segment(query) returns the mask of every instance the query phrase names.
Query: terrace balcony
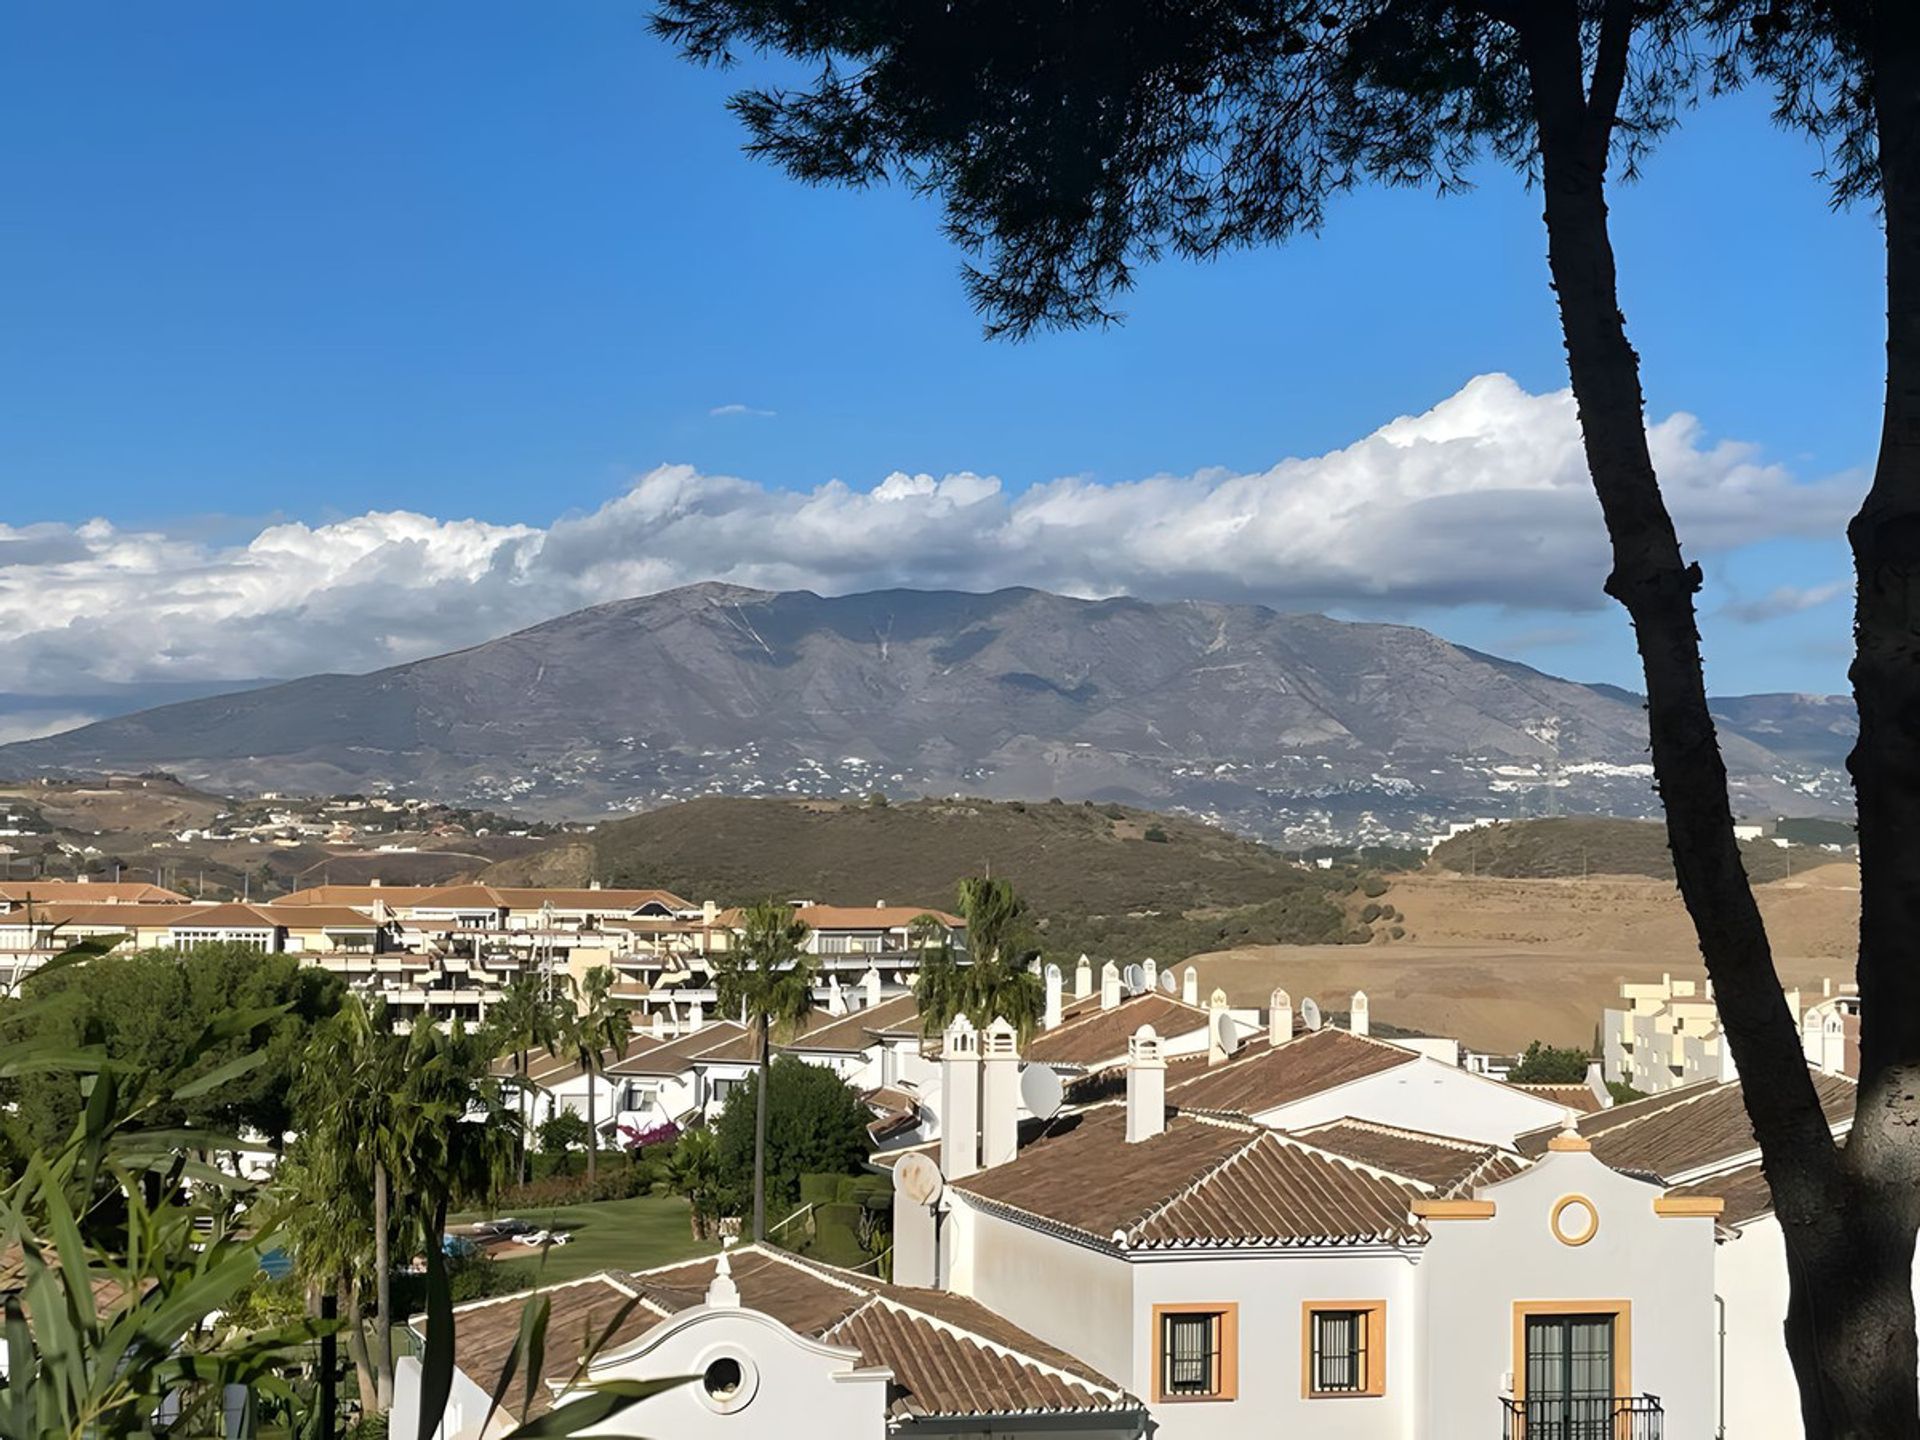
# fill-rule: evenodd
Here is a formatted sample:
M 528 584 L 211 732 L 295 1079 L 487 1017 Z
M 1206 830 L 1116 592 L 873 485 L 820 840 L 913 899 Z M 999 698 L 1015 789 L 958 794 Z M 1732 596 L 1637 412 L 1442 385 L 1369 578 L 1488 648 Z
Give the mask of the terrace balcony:
M 1649 1395 L 1615 1397 L 1565 1395 L 1519 1399 L 1504 1396 L 1502 1440 L 1664 1440 L 1664 1414 L 1659 1398 Z

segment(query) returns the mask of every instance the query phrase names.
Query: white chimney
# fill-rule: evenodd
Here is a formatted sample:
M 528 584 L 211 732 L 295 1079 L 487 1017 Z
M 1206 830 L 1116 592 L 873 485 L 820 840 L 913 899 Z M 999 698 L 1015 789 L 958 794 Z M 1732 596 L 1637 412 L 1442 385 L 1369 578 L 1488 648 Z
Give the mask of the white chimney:
M 702 906 L 702 922 L 704 926 L 711 928 L 717 923 L 719 911 L 718 903 L 711 899 L 707 899 Z
M 1076 966 L 1074 995 L 1077 1000 L 1089 997 L 1092 993 L 1092 973 L 1090 959 L 1086 954 L 1081 954 Z
M 1016 1030 L 1004 1017 L 997 1017 L 981 1034 L 981 1169 L 990 1169 L 1013 1160 L 1017 1152 L 1017 1113 L 1019 1102 L 1019 1061 Z
M 1270 1047 L 1284 1044 L 1292 1038 L 1293 1024 L 1293 1008 L 1289 993 L 1283 988 L 1275 988 L 1270 997 L 1268 1021 Z
M 1182 983 L 1182 1001 L 1188 1005 L 1197 1007 L 1199 1002 L 1197 969 L 1190 965 L 1184 971 Z
M 1127 1143 L 1136 1143 L 1151 1139 L 1165 1130 L 1165 1080 L 1166 1062 L 1162 1056 L 1160 1039 L 1150 1025 L 1142 1025 L 1129 1039 L 1126 1077 Z
M 1158 968 L 1157 963 L 1153 958 L 1149 957 L 1143 962 L 1144 985 L 1145 992 L 1152 993 L 1158 988 Z
M 602 889 L 602 882 L 598 879 L 590 879 L 589 889 L 592 891 L 598 891 Z
M 860 983 L 864 993 L 863 1007 L 870 1008 L 880 1005 L 882 996 L 882 979 L 876 967 L 870 967 L 861 978 Z
M 688 1034 L 696 1033 L 703 1028 L 705 1021 L 704 1005 L 700 1001 L 695 1001 L 690 1004 L 688 1023 Z
M 1208 1005 L 1209 1020 L 1208 1027 L 1209 1048 L 1208 1053 L 1208 1066 L 1224 1064 L 1231 1056 L 1221 1042 L 1220 1027 L 1216 1022 L 1227 1011 L 1228 999 L 1223 989 L 1216 987 L 1209 996 Z
M 1364 991 L 1356 990 L 1351 997 L 1349 1029 L 1352 1034 L 1366 1037 L 1370 1032 L 1369 1000 Z
M 652 1034 L 655 1039 L 662 1040 L 667 1039 L 667 1018 L 665 1012 L 661 1010 L 655 1010 L 652 1015 Z
M 831 1016 L 844 1016 L 849 1012 L 840 985 L 838 975 L 829 975 L 828 990 L 825 1005 L 826 1013 Z
M 1119 969 L 1111 959 L 1102 966 L 1101 975 L 1100 1007 L 1104 1010 L 1114 1008 L 1121 1003 L 1121 986 Z
M 1049 964 L 1045 970 L 1045 1008 L 1042 1027 L 1048 1031 L 1057 1028 L 1062 1022 L 1063 996 L 1063 977 L 1057 965 Z
M 948 1181 L 961 1179 L 977 1171 L 979 1150 L 980 1063 L 978 1034 L 970 1021 L 963 1015 L 956 1017 L 945 1032 L 942 1062 L 942 1112 L 940 1116 L 940 1168 Z

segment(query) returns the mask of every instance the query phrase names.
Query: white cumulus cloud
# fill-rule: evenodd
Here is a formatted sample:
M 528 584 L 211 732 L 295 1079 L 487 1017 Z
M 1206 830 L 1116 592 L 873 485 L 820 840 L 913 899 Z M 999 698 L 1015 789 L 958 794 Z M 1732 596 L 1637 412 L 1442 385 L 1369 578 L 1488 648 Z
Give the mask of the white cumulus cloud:
M 1471 604 L 1573 612 L 1599 606 L 1607 545 L 1585 472 L 1570 395 L 1528 393 L 1504 375 L 1481 376 L 1425 413 L 1398 418 L 1343 449 L 1249 473 L 1209 470 L 1112 482 L 1063 477 L 1013 493 L 990 475 L 893 473 L 862 489 L 836 480 L 796 492 L 671 464 L 648 471 L 595 511 L 540 528 L 390 511 L 324 524 L 273 524 L 242 545 L 217 545 L 106 522 L 0 528 L 0 673 L 16 694 L 76 693 L 89 687 L 370 669 L 473 643 L 578 607 L 702 580 L 841 593 L 887 585 L 984 589 L 1019 583 L 1075 594 L 1255 600 L 1295 608 L 1358 606 L 1374 611 Z M 1846 481 L 1802 483 L 1743 443 L 1708 440 L 1696 419 L 1680 413 L 1649 426 L 1654 456 L 1690 554 L 1722 552 L 1781 535 L 1838 534 L 1855 497 Z

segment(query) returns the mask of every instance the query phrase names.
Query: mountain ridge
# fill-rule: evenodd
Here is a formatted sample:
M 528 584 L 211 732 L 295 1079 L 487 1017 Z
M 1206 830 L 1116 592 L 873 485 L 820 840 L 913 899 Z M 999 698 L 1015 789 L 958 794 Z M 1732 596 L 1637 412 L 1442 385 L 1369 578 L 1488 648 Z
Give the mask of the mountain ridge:
M 1653 807 L 1639 697 L 1562 679 L 1414 628 L 1204 601 L 1077 600 L 1022 586 L 986 593 L 900 589 L 834 597 L 709 583 L 594 606 L 464 649 L 359 675 L 323 675 L 116 716 L 60 735 L 0 746 L 0 775 L 164 769 L 221 789 L 356 790 L 383 788 L 556 815 L 618 812 L 703 794 L 980 794 L 991 798 L 1090 799 L 1188 811 L 1276 839 L 1413 835 L 1449 817 L 1555 808 L 1640 815 Z M 1834 763 L 1852 713 L 1830 698 L 1765 696 L 1716 699 L 1739 810 L 1837 814 L 1847 797 Z

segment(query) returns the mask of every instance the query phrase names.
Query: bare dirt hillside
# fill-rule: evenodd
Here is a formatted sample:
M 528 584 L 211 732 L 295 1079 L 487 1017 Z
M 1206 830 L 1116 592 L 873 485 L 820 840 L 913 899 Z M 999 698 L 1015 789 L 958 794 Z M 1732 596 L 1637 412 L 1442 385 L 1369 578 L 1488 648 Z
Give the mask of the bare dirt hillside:
M 1247 946 L 1195 958 L 1204 987 L 1221 986 L 1236 1004 L 1263 1005 L 1274 985 L 1286 985 L 1296 1001 L 1309 993 L 1330 1009 L 1343 1011 L 1354 988 L 1367 990 L 1375 1018 L 1406 1029 L 1453 1035 L 1476 1049 L 1515 1051 L 1536 1038 L 1563 1045 L 1590 1045 L 1600 1014 L 1623 980 L 1657 979 L 1663 972 L 1704 981 L 1690 922 L 1670 882 L 1630 877 L 1577 880 L 1493 880 L 1425 873 L 1396 877 L 1386 899 L 1405 913 L 1406 940 L 1381 946 Z M 1823 977 L 1850 978 L 1859 888 L 1857 866 L 1832 864 L 1757 888 L 1784 982 L 1818 991 Z

